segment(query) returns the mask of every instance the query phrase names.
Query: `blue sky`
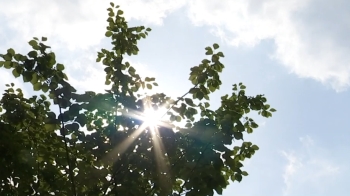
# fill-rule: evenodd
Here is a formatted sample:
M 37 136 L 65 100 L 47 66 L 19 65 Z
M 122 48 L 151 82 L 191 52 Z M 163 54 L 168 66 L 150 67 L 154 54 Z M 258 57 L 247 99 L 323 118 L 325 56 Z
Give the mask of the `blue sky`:
M 131 25 L 145 25 L 153 29 L 148 38 L 140 42 L 140 52 L 137 57 L 129 59 L 141 74 L 155 76 L 160 85 L 159 90 L 174 96 L 180 96 L 191 86 L 188 77 L 190 67 L 197 65 L 204 57 L 204 47 L 217 42 L 226 56 L 223 61 L 226 67 L 222 75 L 223 85 L 220 91 L 214 94 L 211 100 L 211 106 L 218 107 L 220 95 L 230 93 L 231 85 L 242 81 L 247 87 L 247 92 L 252 95 L 265 94 L 270 104 L 278 110 L 271 119 L 256 118 L 260 126 L 252 135 L 247 136 L 247 140 L 259 145 L 260 149 L 253 158 L 244 163 L 249 175 L 240 183 L 233 183 L 224 191 L 223 196 L 237 195 L 244 196 L 305 196 L 347 195 L 350 191 L 348 176 L 350 176 L 350 92 L 350 41 L 348 37 L 350 30 L 349 2 L 342 0 L 329 1 L 325 0 L 236 0 L 232 1 L 184 0 L 173 1 L 159 0 L 123 0 L 114 2 L 121 5 Z M 30 1 L 18 0 L 0 0 L 0 23 L 0 51 L 4 52 L 11 47 L 20 52 L 26 52 L 30 48 L 25 44 L 33 37 L 47 36 L 59 62 L 64 63 L 72 83 L 78 86 L 79 90 L 90 90 L 103 91 L 104 75 L 101 65 L 95 63 L 96 51 L 103 47 L 108 47 L 108 40 L 104 39 L 107 14 L 106 10 L 110 1 L 84 0 L 71 1 L 67 0 L 55 1 L 34 0 Z M 6 70 L 0 70 L 1 92 L 5 83 L 14 82 L 31 94 L 31 88 L 14 79 Z

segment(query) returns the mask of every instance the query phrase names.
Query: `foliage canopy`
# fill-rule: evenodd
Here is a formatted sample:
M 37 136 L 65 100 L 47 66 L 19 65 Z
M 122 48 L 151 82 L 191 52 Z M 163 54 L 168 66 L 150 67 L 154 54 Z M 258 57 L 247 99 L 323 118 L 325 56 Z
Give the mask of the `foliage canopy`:
M 248 115 L 252 110 L 265 117 L 270 117 L 275 110 L 268 105 L 263 95 L 249 96 L 245 94 L 245 87 L 242 83 L 233 85 L 232 94 L 221 96 L 221 106 L 215 110 L 210 109 L 209 98 L 211 93 L 219 89 L 221 84 L 220 75 L 224 68 L 220 60 L 224 55 L 218 49 L 218 44 L 205 48 L 208 59 L 202 60 L 200 64 L 191 68 L 189 80 L 194 84 L 182 97 L 174 99 L 162 93 L 150 95 L 137 93 L 144 89 L 150 89 L 157 84 L 154 78 L 148 77 L 142 78 L 131 64 L 122 59 L 127 55 L 138 55 L 137 42 L 148 35 L 151 29 L 143 26 L 129 27 L 119 7 L 111 3 L 108 13 L 106 37 L 110 38 L 113 49 L 103 49 L 98 53 L 96 61 L 103 64 L 106 75 L 105 83 L 110 88 L 104 93 L 97 93 L 90 91 L 79 93 L 69 82 L 64 65 L 56 62 L 55 55 L 45 43 L 47 38 L 35 38 L 29 42 L 32 49 L 27 55 L 16 53 L 14 49 L 8 49 L 6 54 L 1 55 L 0 66 L 10 70 L 15 78 L 22 78 L 23 82 L 30 83 L 40 95 L 25 97 L 20 88 L 15 88 L 14 83 L 8 84 L 0 102 L 0 188 L 0 195 L 155 195 L 161 196 L 176 195 L 213 195 L 215 190 L 220 195 L 230 181 L 241 181 L 248 173 L 242 170 L 244 160 L 250 157 L 258 150 L 258 146 L 243 140 L 244 134 L 253 132 L 258 126 Z M 155 126 L 147 126 L 140 116 L 148 107 L 158 110 L 159 106 L 167 108 L 167 120 Z M 174 122 L 186 122 L 185 127 L 175 129 Z M 234 140 L 242 140 L 239 145 L 231 147 Z

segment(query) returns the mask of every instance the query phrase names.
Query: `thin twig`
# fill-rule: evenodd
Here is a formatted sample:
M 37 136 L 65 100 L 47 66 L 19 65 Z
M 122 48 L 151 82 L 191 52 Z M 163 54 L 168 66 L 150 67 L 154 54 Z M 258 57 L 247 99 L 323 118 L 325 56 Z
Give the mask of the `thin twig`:
M 162 118 L 173 108 L 176 104 L 188 94 L 189 94 L 190 90 L 188 91 L 183 95 L 180 97 L 173 103 L 171 107 L 169 107 L 169 109 L 163 114 Z M 190 89 L 195 88 L 199 85 L 199 84 L 196 84 L 195 86 Z

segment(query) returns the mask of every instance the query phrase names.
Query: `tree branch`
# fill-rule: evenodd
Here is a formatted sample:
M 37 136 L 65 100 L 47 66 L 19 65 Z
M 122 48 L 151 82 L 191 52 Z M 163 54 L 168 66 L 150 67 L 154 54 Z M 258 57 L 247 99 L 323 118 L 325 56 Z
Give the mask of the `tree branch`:
M 190 90 L 188 91 L 183 95 L 176 100 L 172 105 L 173 106 L 169 107 L 169 109 L 164 113 L 162 117 L 164 117 L 176 104 L 188 94 L 189 94 Z M 196 84 L 195 86 L 190 89 L 195 88 L 199 85 L 199 84 Z
M 68 144 L 66 136 L 66 132 L 63 118 L 62 109 L 60 105 L 60 100 L 58 96 L 56 94 L 57 102 L 58 100 L 59 111 L 61 118 L 60 120 L 61 124 L 61 131 L 60 131 L 62 135 L 64 141 L 65 147 L 66 158 L 67 160 L 68 165 L 69 177 L 71 182 L 72 190 L 74 196 L 77 196 L 76 189 L 76 187 L 74 179 L 74 175 L 71 162 L 69 153 Z

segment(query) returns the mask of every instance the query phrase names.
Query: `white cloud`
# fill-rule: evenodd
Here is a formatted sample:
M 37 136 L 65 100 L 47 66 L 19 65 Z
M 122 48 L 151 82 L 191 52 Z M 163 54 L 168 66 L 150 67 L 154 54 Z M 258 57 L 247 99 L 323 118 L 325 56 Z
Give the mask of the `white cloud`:
M 199 25 L 207 25 L 211 27 L 214 34 L 233 45 L 238 46 L 244 45 L 249 46 L 253 46 L 265 39 L 273 39 L 276 46 L 276 50 L 273 57 L 279 61 L 292 72 L 302 77 L 312 78 L 325 84 L 330 85 L 338 91 L 346 89 L 350 84 L 350 70 L 349 45 L 343 44 L 344 40 L 338 40 L 338 34 L 344 32 L 350 33 L 348 26 L 350 18 L 343 14 L 337 14 L 342 7 L 341 3 L 336 3 L 328 1 L 298 0 L 287 0 L 283 1 L 271 0 L 257 1 L 259 0 L 215 1 L 193 0 L 189 5 L 189 15 L 194 24 Z M 334 19 L 327 23 L 318 19 L 321 16 Z M 333 23 L 340 23 L 336 28 L 328 28 Z M 305 13 L 313 11 L 313 15 Z
M 290 190 L 292 187 L 292 179 L 295 174 L 303 165 L 301 161 L 298 157 L 295 156 L 295 153 L 290 153 L 282 152 L 283 156 L 284 155 L 288 162 L 287 167 L 286 165 L 285 170 L 283 176 L 284 182 L 286 186 L 284 191 L 284 195 L 287 195 Z
M 94 63 L 96 58 L 96 52 L 91 52 L 100 44 L 106 30 L 107 9 L 110 1 L 79 0 L 75 1 L 64 0 L 57 2 L 54 1 L 36 0 L 31 1 L 17 0 L 10 1 L 0 0 L 1 7 L 0 14 L 0 20 L 3 28 L 0 29 L 0 50 L 3 51 L 10 47 L 14 48 L 17 52 L 27 53 L 29 47 L 26 43 L 34 36 L 44 36 L 49 38 L 49 44 L 56 53 L 58 62 L 62 62 L 62 56 L 69 78 L 70 82 L 80 90 L 94 90 L 97 92 L 102 92 L 107 88 L 104 84 L 105 80 L 105 75 L 102 65 Z M 161 25 L 162 21 L 166 14 L 176 9 L 180 6 L 184 4 L 185 0 L 179 1 L 176 3 L 164 0 L 148 2 L 144 1 L 128 1 L 127 0 L 117 2 L 125 12 L 127 20 L 134 19 L 141 20 L 146 23 Z M 155 76 L 153 72 L 147 71 L 146 66 L 138 62 L 131 63 L 142 76 Z M 6 71 L 0 70 L 3 82 L 12 81 L 7 75 Z
M 125 11 L 126 17 L 126 18 L 130 18 L 148 23 L 159 25 L 161 25 L 168 14 L 186 5 L 187 1 L 185 0 L 170 1 L 168 0 L 132 0 L 134 1 L 126 0 L 122 0 L 124 1 L 120 1 L 120 5 L 122 5 L 121 9 Z
M 341 168 L 337 163 L 332 162 L 330 157 L 325 150 L 315 145 L 315 142 L 308 136 L 300 138 L 301 148 L 290 152 L 282 151 L 282 155 L 286 158 L 287 162 L 284 170 L 283 177 L 285 185 L 284 190 L 284 196 L 299 194 L 304 191 L 310 191 L 314 193 L 321 193 L 324 187 L 329 183 L 333 182 L 337 176 L 340 172 Z
M 31 1 L 17 0 L 10 1 L 0 0 L 1 6 L 0 14 L 2 25 L 2 29 L 0 29 L 0 35 L 6 35 L 6 38 L 0 41 L 17 45 L 19 46 L 30 39 L 35 36 L 45 36 L 49 37 L 51 45 L 57 49 L 59 46 L 66 47 L 70 49 L 84 49 L 99 44 L 105 33 L 107 24 L 106 20 L 108 16 L 106 10 L 109 6 L 110 1 L 80 0 L 73 1 L 67 0 L 55 1 L 35 0 Z M 151 1 L 133 1 L 126 0 L 117 2 L 125 12 L 126 18 L 139 20 L 148 23 L 160 25 L 164 17 L 169 13 L 177 9 L 185 4 L 186 0 L 176 1 L 167 1 L 163 0 Z
M 122 0 L 117 2 L 125 12 L 126 18 L 138 20 L 145 24 L 161 25 L 165 17 L 170 13 L 181 8 L 187 8 L 190 20 L 196 25 L 204 25 L 209 26 L 213 34 L 235 46 L 254 46 L 264 39 L 272 39 L 276 47 L 273 57 L 284 65 L 291 72 L 301 77 L 311 78 L 328 85 L 339 91 L 344 90 L 350 85 L 350 59 L 349 55 L 350 49 L 346 36 L 350 31 L 349 24 L 350 18 L 346 11 L 346 7 L 338 0 L 332 2 L 324 0 L 317 1 L 313 0 L 247 0 L 225 1 L 193 0 L 187 1 L 183 0 L 177 1 L 155 0 Z M 34 36 L 48 36 L 50 43 L 56 50 L 60 47 L 72 49 L 85 49 L 99 44 L 104 36 L 107 14 L 106 10 L 110 1 L 78 0 L 74 1 L 64 0 L 57 2 L 38 0 L 29 1 L 19 0 L 7 1 L 1 0 L 0 20 L 3 24 L 0 30 L 2 46 L 17 46 L 20 50 L 23 44 Z

